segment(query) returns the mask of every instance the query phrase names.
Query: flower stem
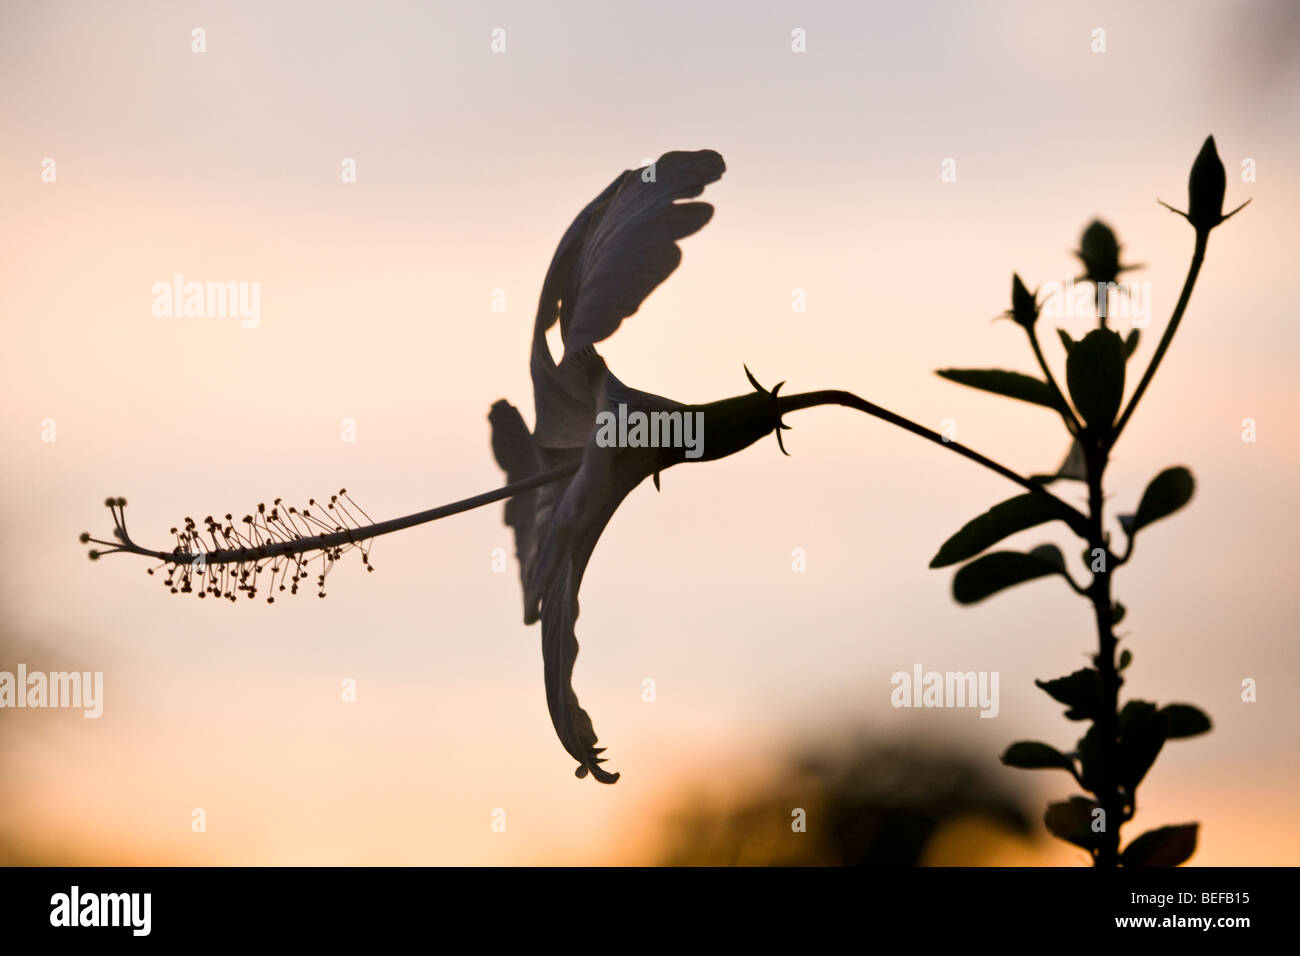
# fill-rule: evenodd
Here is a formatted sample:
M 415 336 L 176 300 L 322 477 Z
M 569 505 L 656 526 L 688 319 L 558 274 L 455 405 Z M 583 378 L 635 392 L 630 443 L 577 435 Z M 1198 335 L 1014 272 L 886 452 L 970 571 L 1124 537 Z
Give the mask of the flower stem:
M 822 405 L 835 404 L 857 409 L 926 439 L 979 464 L 1014 482 L 1033 494 L 1048 500 L 1064 521 L 1082 537 L 1088 537 L 1087 518 L 1079 511 L 1049 492 L 1042 484 L 1027 478 L 980 453 L 895 413 L 862 399 L 850 392 L 839 390 L 824 390 L 778 397 L 781 413 Z
M 1030 327 L 1026 329 L 1034 355 L 1050 386 L 1060 401 L 1060 412 L 1068 431 L 1073 435 L 1077 436 L 1081 430 L 1081 426 L 1063 392 L 1060 388 L 1043 354 L 1037 334 L 1034 328 Z
M 512 497 L 573 475 L 578 469 L 580 462 L 572 462 L 496 489 L 455 502 L 405 516 L 353 528 L 242 548 L 214 549 L 202 552 L 204 565 L 239 564 L 341 547 L 444 518 Z M 1083 514 L 1049 492 L 1040 484 L 1024 477 L 995 461 L 906 418 L 842 390 L 824 390 L 778 397 L 781 413 L 824 405 L 835 404 L 860 410 L 934 442 L 1007 478 L 1034 494 L 1049 500 L 1062 519 L 1081 536 L 1088 537 L 1087 519 Z M 115 511 L 117 542 L 92 541 L 113 546 L 100 554 L 124 552 L 151 557 L 169 564 L 188 564 L 198 556 L 198 552 L 154 550 L 137 545 L 126 532 L 121 510 Z
M 1175 334 L 1189 302 L 1192 291 L 1203 263 L 1208 241 L 1209 230 L 1197 228 L 1195 246 L 1189 269 L 1178 302 L 1150 363 L 1113 431 L 1110 444 L 1115 443 L 1151 381 Z

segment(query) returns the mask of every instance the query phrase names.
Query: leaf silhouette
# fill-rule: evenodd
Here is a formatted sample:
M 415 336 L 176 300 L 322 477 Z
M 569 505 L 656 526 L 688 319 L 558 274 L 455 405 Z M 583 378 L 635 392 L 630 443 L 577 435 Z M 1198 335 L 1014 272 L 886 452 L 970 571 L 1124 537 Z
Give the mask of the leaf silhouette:
M 930 564 L 931 569 L 954 564 L 976 555 L 1010 535 L 1058 517 L 1052 506 L 1052 502 L 1040 495 L 1024 494 L 999 503 L 966 524 L 945 542 Z
M 959 604 L 973 604 L 1014 585 L 1048 575 L 1063 573 L 1064 561 L 1058 549 L 1051 545 L 1043 545 L 1029 553 L 1007 551 L 993 552 L 962 567 L 954 576 L 953 593 Z
M 1073 763 L 1069 757 L 1047 744 L 1034 741 L 1022 741 L 1011 744 L 1001 758 L 1003 765 L 1024 769 L 1057 768 L 1073 772 Z
M 1177 866 L 1189 859 L 1195 853 L 1199 823 L 1163 827 L 1146 832 L 1133 840 L 1121 855 L 1121 863 L 1127 867 L 1156 867 Z
M 1084 788 L 1095 793 L 1099 792 L 1108 778 L 1107 770 L 1109 763 L 1105 736 L 1099 724 L 1094 724 L 1078 742 L 1078 751 L 1082 769 L 1081 781 Z
M 1148 525 L 1172 514 L 1186 505 L 1193 495 L 1195 486 L 1194 478 L 1186 467 L 1176 466 L 1163 471 L 1152 480 L 1145 490 L 1135 515 L 1120 516 L 1120 520 L 1129 538 Z
M 1166 720 L 1153 703 L 1134 699 L 1125 704 L 1119 715 L 1119 778 L 1121 783 L 1131 790 L 1138 786 L 1157 757 L 1166 739 Z
M 1191 705 L 1175 703 L 1161 708 L 1160 712 L 1164 717 L 1166 725 L 1166 738 L 1171 739 L 1185 738 L 1208 732 L 1212 729 L 1212 722 L 1201 710 Z
M 1093 831 L 1092 827 L 1093 813 L 1100 805 L 1087 797 L 1075 796 L 1066 801 L 1049 804 L 1044 817 L 1044 822 L 1048 830 L 1058 837 L 1090 851 L 1100 844 L 1103 834 Z
M 939 369 L 936 374 L 950 381 L 1057 410 L 1063 410 L 1063 404 L 1047 382 L 1021 373 L 992 369 Z
M 1035 684 L 1055 699 L 1070 708 L 1065 715 L 1070 720 L 1096 719 L 1101 710 L 1102 688 L 1100 674 L 1096 669 L 1085 668 L 1076 671 L 1064 677 L 1046 681 L 1036 680 Z

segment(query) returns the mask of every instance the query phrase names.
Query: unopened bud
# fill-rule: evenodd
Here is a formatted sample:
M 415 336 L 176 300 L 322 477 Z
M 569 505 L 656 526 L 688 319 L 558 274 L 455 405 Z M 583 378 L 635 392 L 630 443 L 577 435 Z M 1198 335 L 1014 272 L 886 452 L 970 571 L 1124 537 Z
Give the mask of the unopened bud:
M 1218 154 L 1213 136 L 1208 136 L 1192 167 L 1189 178 L 1189 202 L 1187 218 L 1198 229 L 1210 229 L 1223 221 L 1222 208 L 1226 190 L 1226 172 Z
M 1091 223 L 1085 230 L 1081 238 L 1079 251 L 1075 254 L 1083 261 L 1086 270 L 1085 279 L 1100 284 L 1112 283 L 1116 281 L 1118 274 L 1127 267 L 1120 265 L 1120 246 L 1112 229 L 1104 223 L 1098 220 Z
M 1035 300 L 1035 295 L 1028 290 L 1018 274 L 1013 274 L 1012 295 L 1012 308 L 1006 314 L 1016 322 L 1025 328 L 1032 330 L 1038 318 L 1038 306 Z
M 1191 169 L 1189 177 L 1189 197 L 1187 213 L 1162 203 L 1166 207 L 1183 216 L 1201 233 L 1207 233 L 1248 204 L 1249 200 L 1226 215 L 1222 211 L 1226 188 L 1226 172 L 1218 154 L 1214 138 L 1211 134 L 1205 141 Z

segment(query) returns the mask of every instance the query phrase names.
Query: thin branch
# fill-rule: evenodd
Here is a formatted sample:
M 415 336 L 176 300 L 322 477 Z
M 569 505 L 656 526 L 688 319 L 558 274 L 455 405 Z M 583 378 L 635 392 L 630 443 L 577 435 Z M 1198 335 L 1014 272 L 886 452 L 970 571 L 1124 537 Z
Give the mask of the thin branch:
M 1072 436 L 1077 436 L 1081 430 L 1081 425 L 1074 413 L 1064 393 L 1060 388 L 1043 354 L 1035 328 L 1031 326 L 1025 328 L 1035 356 L 1048 382 L 1060 401 L 1060 413 L 1065 424 Z
M 1210 230 L 1197 229 L 1195 247 L 1187 275 L 1178 301 L 1167 327 L 1143 376 L 1113 431 L 1110 441 L 1111 446 L 1116 442 L 1152 379 L 1178 328 L 1190 299 L 1193 288 L 1203 263 Z
M 1069 526 L 1084 538 L 1088 536 L 1087 517 L 1070 505 L 1050 492 L 1041 484 L 1023 476 L 980 453 L 895 413 L 867 401 L 850 392 L 839 390 L 825 390 L 778 397 L 781 413 L 822 405 L 835 404 L 857 409 L 933 442 L 983 466 L 1016 483 L 1031 493 L 1047 500 Z

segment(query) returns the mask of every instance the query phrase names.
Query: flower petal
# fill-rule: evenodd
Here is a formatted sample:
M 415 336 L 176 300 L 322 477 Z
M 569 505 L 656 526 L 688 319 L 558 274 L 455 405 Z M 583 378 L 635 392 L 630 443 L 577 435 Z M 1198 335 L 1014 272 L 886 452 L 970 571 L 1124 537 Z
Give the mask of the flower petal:
M 592 420 L 584 401 L 589 393 L 591 363 L 587 355 L 594 344 L 612 335 L 623 319 L 635 313 L 647 296 L 675 270 L 682 256 L 676 241 L 699 230 L 710 220 L 714 208 L 710 204 L 678 202 L 699 195 L 706 185 L 720 178 L 725 168 L 721 155 L 711 150 L 666 153 L 655 163 L 652 177 L 642 170 L 626 170 L 578 215 L 559 243 L 544 282 L 536 320 L 530 362 L 537 413 L 536 439 L 544 447 L 581 447 Z M 565 349 L 564 360 L 556 366 L 545 333 L 559 320 Z

